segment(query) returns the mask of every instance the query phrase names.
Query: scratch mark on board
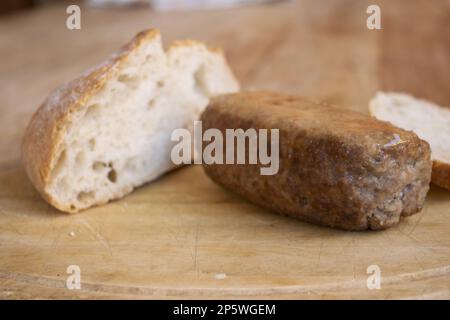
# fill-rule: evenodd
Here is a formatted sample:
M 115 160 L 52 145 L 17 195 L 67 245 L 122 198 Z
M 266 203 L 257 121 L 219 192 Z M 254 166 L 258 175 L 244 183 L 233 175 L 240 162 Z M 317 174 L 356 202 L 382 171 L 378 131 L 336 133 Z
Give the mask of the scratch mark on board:
M 112 251 L 110 245 L 107 239 L 102 236 L 101 233 L 94 229 L 88 221 L 84 218 L 80 218 L 80 219 L 82 223 L 94 237 L 97 241 L 103 245 L 108 251 L 110 256 L 114 255 L 112 253 Z
M 198 248 L 198 242 L 199 228 L 199 224 L 197 223 L 195 232 L 194 245 L 194 268 L 196 272 L 197 276 L 197 280 L 199 276 L 199 266 L 197 254 Z

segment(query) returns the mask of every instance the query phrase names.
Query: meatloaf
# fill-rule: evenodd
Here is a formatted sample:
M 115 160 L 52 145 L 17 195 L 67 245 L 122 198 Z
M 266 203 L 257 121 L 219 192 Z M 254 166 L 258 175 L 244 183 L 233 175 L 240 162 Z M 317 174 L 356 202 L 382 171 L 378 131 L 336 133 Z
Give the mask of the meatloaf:
M 213 181 L 241 195 L 255 204 L 307 222 L 348 230 L 385 229 L 398 223 L 400 219 L 418 212 L 422 209 L 429 187 L 432 165 L 429 145 L 412 132 L 403 130 L 392 125 L 353 111 L 299 97 L 269 92 L 244 92 L 235 94 L 221 95 L 212 100 L 201 116 L 203 130 L 218 128 L 225 138 L 225 129 L 279 129 L 279 171 L 272 175 L 261 175 L 262 164 L 224 164 L 217 163 L 203 164 L 204 170 Z M 203 149 L 208 144 L 203 141 Z

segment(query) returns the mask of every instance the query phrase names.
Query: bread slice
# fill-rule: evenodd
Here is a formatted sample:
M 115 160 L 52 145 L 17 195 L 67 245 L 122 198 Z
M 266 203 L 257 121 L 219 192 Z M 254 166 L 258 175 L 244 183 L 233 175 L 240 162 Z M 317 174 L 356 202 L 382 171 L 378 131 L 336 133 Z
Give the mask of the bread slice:
M 438 106 L 428 101 L 417 99 L 409 95 L 400 93 L 388 93 L 380 92 L 370 101 L 369 108 L 371 115 L 381 120 L 388 121 L 401 128 L 414 131 L 418 136 L 430 144 L 432 153 L 431 156 L 433 161 L 432 182 L 439 186 L 450 190 L 450 109 Z
M 54 90 L 33 116 L 25 134 L 22 147 L 22 154 L 27 174 L 36 188 L 51 205 L 65 212 L 75 212 L 122 197 L 137 187 L 158 177 L 175 167 L 170 158 L 172 143 L 170 139 L 173 130 L 179 128 L 190 128 L 208 103 L 210 96 L 238 91 L 239 87 L 220 50 L 207 48 L 203 43 L 188 40 L 174 43 L 165 52 L 162 46 L 159 30 L 151 29 L 140 33 L 128 44 L 102 64 L 86 72 L 76 79 Z

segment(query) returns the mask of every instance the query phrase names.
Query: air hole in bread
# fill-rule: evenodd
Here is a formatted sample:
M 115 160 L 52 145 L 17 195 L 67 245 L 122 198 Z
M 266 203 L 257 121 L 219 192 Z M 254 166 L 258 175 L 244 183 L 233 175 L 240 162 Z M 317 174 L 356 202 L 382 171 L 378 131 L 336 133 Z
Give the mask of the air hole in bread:
M 139 85 L 139 79 L 138 77 L 127 74 L 122 74 L 118 76 L 118 81 L 125 84 L 126 85 L 131 89 L 136 89 Z
M 98 161 L 97 161 L 93 163 L 92 168 L 93 170 L 99 172 L 97 171 L 102 171 L 103 169 L 107 167 L 106 163 Z
M 86 111 L 85 116 L 86 118 L 90 118 L 98 116 L 100 112 L 100 105 L 98 104 L 93 104 L 89 106 L 88 107 Z
M 95 199 L 95 192 L 93 191 L 87 192 L 81 191 L 77 196 L 77 200 L 84 203 L 87 202 L 89 202 Z
M 154 107 L 156 103 L 155 99 L 151 99 L 148 103 L 148 105 L 147 103 L 149 109 L 153 108 Z
M 128 80 L 129 76 L 130 75 L 124 74 L 120 74 L 122 75 L 119 75 L 117 80 L 120 82 L 126 82 Z
M 205 79 L 205 70 L 203 65 L 197 69 L 193 75 L 194 81 L 194 90 L 201 95 L 207 96 L 209 94 L 206 92 Z
M 76 156 L 75 160 L 75 164 L 78 168 L 79 167 L 83 166 L 84 162 L 85 162 L 86 156 L 84 151 L 80 151 Z
M 166 83 L 162 80 L 160 80 L 157 82 L 157 86 L 159 87 L 163 87 L 165 84 Z
M 118 81 L 121 82 L 125 83 L 130 82 L 134 82 L 132 81 L 136 80 L 136 77 L 134 77 L 128 74 L 122 74 L 118 76 Z
M 96 145 L 96 139 L 94 138 L 90 139 L 88 142 L 89 150 L 93 151 L 95 149 Z
M 111 169 L 108 173 L 107 177 L 109 178 L 107 179 L 113 183 L 115 183 L 117 180 L 117 173 L 115 169 Z

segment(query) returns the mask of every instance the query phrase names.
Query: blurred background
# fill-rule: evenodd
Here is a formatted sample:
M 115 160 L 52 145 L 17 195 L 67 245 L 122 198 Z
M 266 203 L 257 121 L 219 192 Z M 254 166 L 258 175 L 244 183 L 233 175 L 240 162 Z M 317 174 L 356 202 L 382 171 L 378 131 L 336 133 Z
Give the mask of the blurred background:
M 230 8 L 228 7 L 274 2 L 281 1 L 283 0 L 86 0 L 85 2 L 88 6 L 97 7 L 123 7 L 136 6 L 147 7 L 156 10 L 185 10 Z M 4 13 L 12 12 L 16 10 L 25 9 L 35 6 L 46 4 L 53 2 L 61 2 L 57 0 L 3 0 L 0 6 L 0 11 Z M 70 4 L 78 4 L 83 1 L 71 1 Z
M 290 1 L 240 0 L 100 0 L 74 1 L 28 0 L 1 0 L 0 5 L 0 155 L 0 169 L 20 165 L 20 143 L 25 127 L 31 116 L 51 90 L 103 60 L 143 29 L 154 27 L 160 29 L 165 45 L 176 39 L 192 38 L 223 48 L 234 72 L 245 90 L 267 89 L 302 95 L 366 112 L 369 99 L 379 90 L 403 91 L 450 107 L 450 0 L 294 0 Z M 67 7 L 76 3 L 81 9 L 81 29 L 70 30 L 66 27 Z M 369 30 L 366 25 L 368 16 L 367 7 L 375 3 L 381 8 L 381 30 Z

